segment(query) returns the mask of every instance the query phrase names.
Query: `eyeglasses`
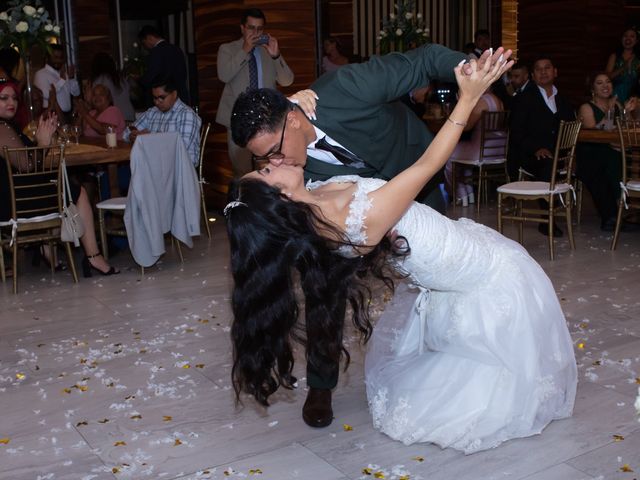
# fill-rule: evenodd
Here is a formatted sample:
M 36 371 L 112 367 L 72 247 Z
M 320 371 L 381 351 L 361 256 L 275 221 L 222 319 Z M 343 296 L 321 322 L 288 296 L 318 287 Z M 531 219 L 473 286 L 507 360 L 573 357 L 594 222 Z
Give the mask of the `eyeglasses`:
M 165 100 L 170 94 L 165 94 L 163 95 L 153 96 L 153 100 L 155 101 L 159 101 L 161 102 Z
M 254 163 L 259 162 L 267 162 L 270 160 L 275 160 L 282 159 L 286 156 L 282 151 L 285 130 L 286 128 L 287 118 L 289 110 L 285 114 L 280 141 L 278 148 L 274 151 L 263 156 L 258 156 L 252 155 L 252 160 Z

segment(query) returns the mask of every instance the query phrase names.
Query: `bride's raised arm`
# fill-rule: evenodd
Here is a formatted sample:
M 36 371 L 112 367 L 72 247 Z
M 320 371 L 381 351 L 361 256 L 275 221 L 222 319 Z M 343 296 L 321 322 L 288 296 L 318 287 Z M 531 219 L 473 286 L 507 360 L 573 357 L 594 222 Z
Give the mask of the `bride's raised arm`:
M 457 144 L 472 110 L 486 89 L 514 64 L 509 59 L 512 50 L 504 51 L 501 46 L 492 58 L 490 50 L 485 51 L 479 62 L 472 60 L 466 70 L 472 70 L 468 74 L 462 71 L 462 63 L 455 68 L 455 73 L 460 92 L 456 106 L 441 129 L 422 156 L 411 166 L 386 183 L 383 187 L 370 193 L 369 196 L 373 203 L 366 220 L 367 231 L 369 239 L 372 243 L 380 240 L 398 221 L 424 186 L 440 169 L 446 162 Z

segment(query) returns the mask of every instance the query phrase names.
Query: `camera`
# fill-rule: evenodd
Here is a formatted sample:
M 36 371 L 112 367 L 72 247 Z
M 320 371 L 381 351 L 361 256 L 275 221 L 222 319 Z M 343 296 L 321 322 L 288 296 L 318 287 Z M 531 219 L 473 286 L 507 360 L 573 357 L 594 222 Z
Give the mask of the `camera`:
M 261 34 L 256 43 L 256 45 L 265 45 L 269 43 L 269 35 L 265 34 Z

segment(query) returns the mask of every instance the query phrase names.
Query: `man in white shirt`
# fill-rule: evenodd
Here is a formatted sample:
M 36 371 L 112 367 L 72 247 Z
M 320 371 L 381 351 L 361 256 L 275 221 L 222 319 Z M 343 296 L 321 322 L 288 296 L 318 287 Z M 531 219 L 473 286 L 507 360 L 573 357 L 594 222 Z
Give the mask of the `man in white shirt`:
M 56 105 L 50 105 L 50 99 L 53 100 L 52 93 L 54 94 L 57 105 L 63 113 L 70 113 L 73 107 L 72 97 L 80 95 L 80 88 L 75 76 L 75 67 L 72 65 L 65 65 L 65 52 L 61 45 L 53 44 L 46 60 L 46 65 L 35 73 L 34 84 L 43 92 L 43 107 L 56 110 Z

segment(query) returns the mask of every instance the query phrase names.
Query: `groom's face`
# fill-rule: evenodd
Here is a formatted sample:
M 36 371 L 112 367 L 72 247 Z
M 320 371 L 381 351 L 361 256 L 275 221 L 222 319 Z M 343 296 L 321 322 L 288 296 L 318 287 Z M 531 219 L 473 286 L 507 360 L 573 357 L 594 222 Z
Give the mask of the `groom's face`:
M 290 111 L 286 116 L 282 127 L 273 132 L 266 132 L 260 133 L 254 137 L 247 143 L 247 147 L 254 156 L 255 163 L 261 166 L 268 163 L 277 167 L 283 165 L 303 167 L 306 165 L 307 152 L 306 154 L 307 143 L 301 130 L 297 111 Z

